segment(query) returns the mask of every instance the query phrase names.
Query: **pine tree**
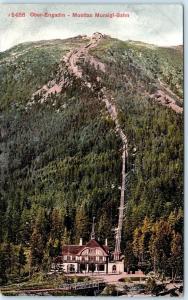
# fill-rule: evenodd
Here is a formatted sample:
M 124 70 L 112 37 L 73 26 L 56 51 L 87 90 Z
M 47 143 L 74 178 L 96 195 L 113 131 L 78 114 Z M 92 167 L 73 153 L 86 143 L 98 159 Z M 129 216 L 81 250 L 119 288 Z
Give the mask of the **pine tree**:
M 142 239 L 143 241 L 143 236 L 142 232 L 140 228 L 136 228 L 134 232 L 133 243 L 133 252 L 136 258 L 137 257 L 139 261 L 139 264 L 142 260 L 142 257 L 144 249 L 143 248 L 143 244 Z
M 60 212 L 58 209 L 53 209 L 51 217 L 51 230 L 50 235 L 52 240 L 54 240 L 58 238 L 59 240 L 61 237 L 63 228 L 61 227 L 63 226 L 61 213 Z
M 31 266 L 34 266 L 39 267 L 41 264 L 44 254 L 46 243 L 48 237 L 47 226 L 47 220 L 46 218 L 44 209 L 39 209 L 39 210 L 36 221 L 33 227 L 33 230 L 31 238 Z
M 31 238 L 31 266 L 37 267 L 40 266 L 41 263 L 44 255 L 44 251 L 45 247 L 44 244 L 44 240 L 41 234 L 38 230 L 37 228 L 34 228 Z
M 18 262 L 19 276 L 22 269 L 26 263 L 27 261 L 26 256 L 24 250 L 24 248 L 22 246 L 22 244 L 19 249 L 18 256 Z
M 176 278 L 176 276 L 182 276 L 183 274 L 183 253 L 182 236 L 181 237 L 180 233 L 175 233 L 174 231 L 173 236 L 171 243 L 171 251 L 172 255 L 171 259 L 172 273 L 172 278 Z
M 81 236 L 84 240 L 88 240 L 90 229 L 89 223 L 89 219 L 85 209 L 84 206 L 81 206 L 80 209 L 77 210 L 76 213 L 75 223 L 76 235 L 75 234 L 76 237 L 77 243 L 78 241 Z
M 97 230 L 97 234 L 100 238 L 100 240 L 104 242 L 107 237 L 108 239 L 108 244 L 109 246 L 113 246 L 114 238 L 112 235 L 111 224 L 110 218 L 109 217 L 105 211 L 100 218 L 98 224 Z
M 152 235 L 150 240 L 149 249 L 151 258 L 152 257 L 154 269 L 159 272 L 159 273 L 164 272 L 168 273 L 170 269 L 171 248 L 170 248 L 172 236 L 172 230 L 167 221 L 163 219 L 160 219 L 162 220 L 156 222 L 153 226 L 152 231 Z
M 5 284 L 7 281 L 7 268 L 8 270 L 7 260 L 6 258 L 7 254 L 5 249 L 5 245 L 3 244 L 1 244 L 0 247 L 0 284 Z

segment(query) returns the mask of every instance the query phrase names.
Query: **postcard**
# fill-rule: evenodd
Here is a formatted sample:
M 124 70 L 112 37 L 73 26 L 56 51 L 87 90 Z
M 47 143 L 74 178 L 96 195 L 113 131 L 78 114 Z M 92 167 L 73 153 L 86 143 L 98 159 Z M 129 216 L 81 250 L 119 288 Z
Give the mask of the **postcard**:
M 184 165 L 183 74 L 183 7 L 178 4 L 52 4 L 1 4 L 0 15 L 0 202 L 0 288 L 2 295 L 15 296 L 23 295 L 94 296 L 182 296 L 184 267 L 183 244 L 184 213 L 183 180 Z

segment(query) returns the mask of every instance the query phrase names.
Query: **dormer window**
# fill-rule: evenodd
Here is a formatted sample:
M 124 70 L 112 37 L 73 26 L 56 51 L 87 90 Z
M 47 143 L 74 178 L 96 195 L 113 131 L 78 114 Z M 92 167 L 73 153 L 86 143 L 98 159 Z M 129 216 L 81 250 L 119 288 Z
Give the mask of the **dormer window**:
M 96 249 L 89 249 L 89 254 L 94 255 L 96 255 Z

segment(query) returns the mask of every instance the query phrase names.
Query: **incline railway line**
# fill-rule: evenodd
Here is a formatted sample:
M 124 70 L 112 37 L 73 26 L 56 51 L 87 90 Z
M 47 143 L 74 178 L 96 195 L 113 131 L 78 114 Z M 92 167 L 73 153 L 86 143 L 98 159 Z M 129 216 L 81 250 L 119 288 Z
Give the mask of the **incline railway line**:
M 126 164 L 128 156 L 128 142 L 127 138 L 120 125 L 118 118 L 118 114 L 116 106 L 112 101 L 111 97 L 106 95 L 104 87 L 99 90 L 98 96 L 101 101 L 105 103 L 106 108 L 111 118 L 115 123 L 115 130 L 119 136 L 122 142 L 123 148 L 122 146 L 123 151 L 122 156 L 122 173 L 121 192 L 119 212 L 118 222 L 118 226 L 116 229 L 116 235 L 115 239 L 116 239 L 115 245 L 114 256 L 114 260 L 120 260 L 121 250 L 121 241 L 123 222 L 124 218 L 125 200 L 125 190 L 126 168 Z M 64 59 L 70 72 L 71 73 L 78 78 L 82 78 L 82 70 L 78 67 L 78 63 L 81 57 L 83 58 L 83 56 L 87 57 L 89 49 L 97 46 L 100 41 L 103 37 L 101 34 L 97 33 L 91 37 L 91 41 L 85 46 L 80 47 L 80 49 L 76 49 L 71 52 Z M 105 66 L 101 63 L 99 66 L 101 71 L 105 72 Z M 92 82 L 84 81 L 84 85 L 92 87 Z M 100 78 L 97 79 L 100 81 Z

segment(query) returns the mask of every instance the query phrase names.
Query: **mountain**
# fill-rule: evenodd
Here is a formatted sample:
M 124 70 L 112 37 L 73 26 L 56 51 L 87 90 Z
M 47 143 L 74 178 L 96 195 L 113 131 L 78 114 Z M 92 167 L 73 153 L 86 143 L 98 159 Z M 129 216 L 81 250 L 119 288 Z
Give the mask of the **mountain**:
M 92 37 L 82 36 L 67 39 L 24 43 L 16 46 L 0 54 L 0 130 L 1 135 L 0 144 L 1 180 L 0 185 L 1 207 L 0 221 L 2 225 L 0 235 L 2 250 L 10 244 L 16 253 L 18 245 L 23 245 L 26 254 L 31 253 L 33 269 L 40 268 L 45 264 L 50 266 L 50 260 L 58 250 L 60 243 L 77 243 L 81 236 L 86 242 L 90 235 L 92 216 L 96 216 L 96 235 L 103 241 L 107 236 L 111 250 L 115 247 L 114 229 L 118 223 L 118 211 L 120 196 L 123 145 L 120 130 L 126 135 L 128 148 L 126 171 L 129 175 L 126 184 L 125 199 L 126 209 L 124 215 L 121 249 L 125 256 L 126 265 L 134 268 L 148 260 L 148 269 L 152 269 L 154 245 L 161 248 L 161 255 L 156 258 L 158 271 L 171 272 L 170 264 L 175 261 L 175 267 L 182 275 L 182 250 L 174 251 L 177 242 L 182 245 L 183 199 L 183 55 L 181 46 L 175 47 L 159 47 L 135 41 L 121 41 L 96 32 Z M 18 276 L 16 266 L 12 267 L 14 276 Z M 164 240 L 168 240 L 168 251 L 164 245 Z M 10 266 L 7 266 L 6 275 L 10 274 Z M 155 237 L 158 233 L 161 238 L 156 241 Z M 23 272 L 29 271 L 27 263 Z M 168 231 L 161 229 L 168 225 Z M 144 261 L 140 257 L 145 253 Z

